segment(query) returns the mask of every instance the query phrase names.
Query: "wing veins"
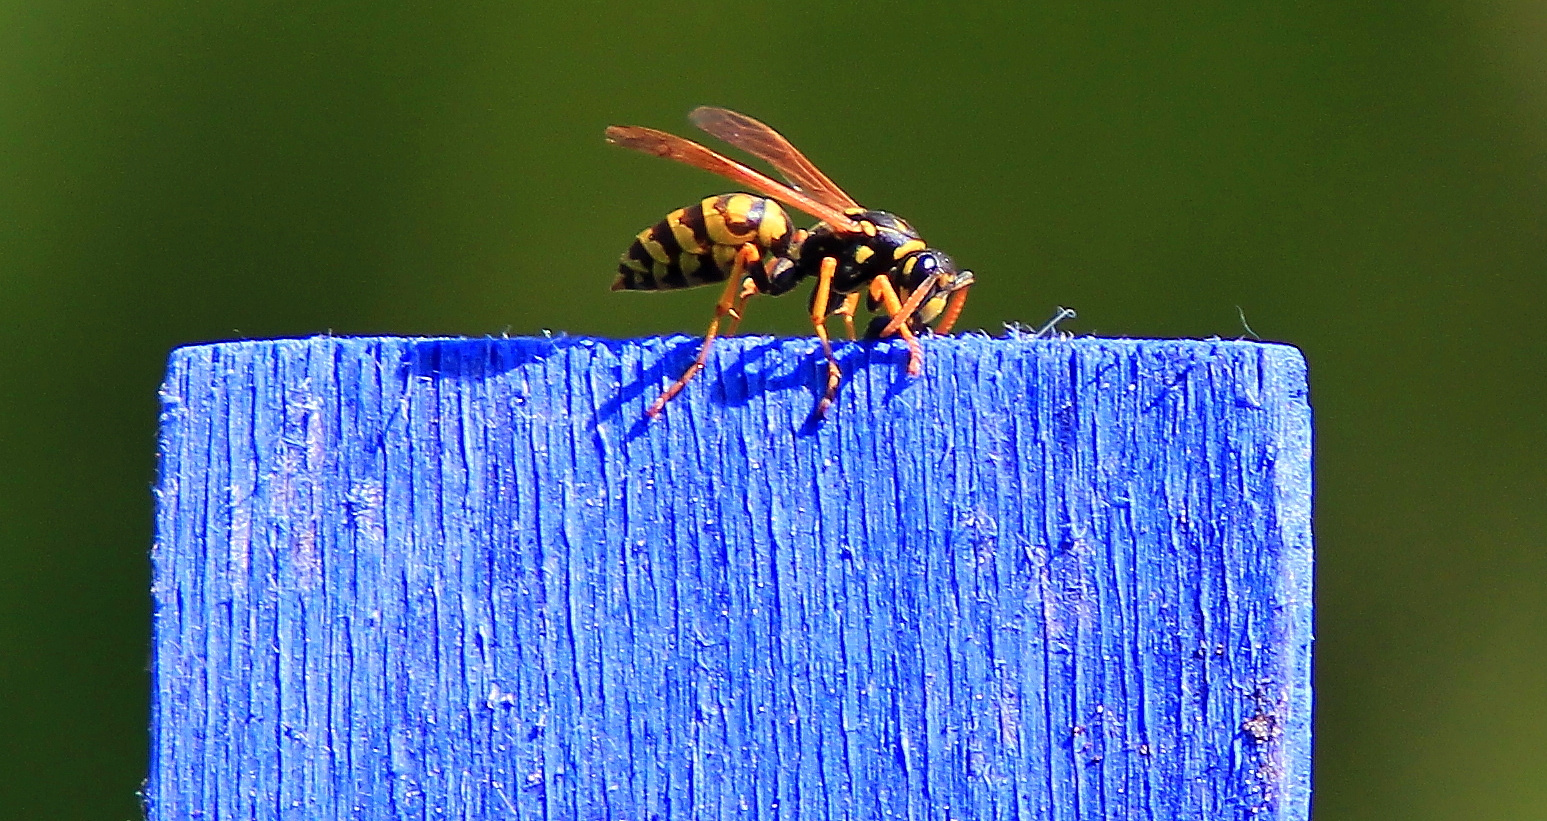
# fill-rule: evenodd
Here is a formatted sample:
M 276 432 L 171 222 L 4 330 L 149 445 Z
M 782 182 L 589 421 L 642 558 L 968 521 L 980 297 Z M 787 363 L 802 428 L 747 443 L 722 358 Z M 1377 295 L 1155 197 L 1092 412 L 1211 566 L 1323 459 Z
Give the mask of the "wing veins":
M 691 111 L 689 118 L 700 129 L 765 161 L 776 168 L 792 185 L 805 191 L 817 200 L 838 210 L 863 208 L 777 131 L 754 118 L 727 109 L 704 106 Z
M 836 231 L 850 233 L 857 231 L 858 226 L 838 208 L 820 201 L 805 193 L 780 183 L 748 167 L 693 141 L 665 132 L 639 126 L 612 126 L 606 129 L 606 138 L 611 143 L 686 164 L 721 176 L 746 186 L 825 222 Z

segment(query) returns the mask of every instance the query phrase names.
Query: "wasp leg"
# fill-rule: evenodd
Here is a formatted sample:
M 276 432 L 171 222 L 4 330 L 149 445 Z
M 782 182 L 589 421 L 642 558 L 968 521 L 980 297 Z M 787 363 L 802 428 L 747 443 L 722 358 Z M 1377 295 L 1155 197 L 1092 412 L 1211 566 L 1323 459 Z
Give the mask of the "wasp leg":
M 828 374 L 825 393 L 816 410 L 816 415 L 819 419 L 824 416 L 827 409 L 833 404 L 841 378 L 841 372 L 833 352 L 825 325 L 831 291 L 831 283 L 837 267 L 837 259 L 833 257 L 823 257 L 818 280 L 811 304 L 810 318 L 823 349 L 828 368 Z
M 909 361 L 907 369 L 908 376 L 917 376 L 921 373 L 923 352 L 920 344 L 905 320 L 897 329 L 909 346 Z M 881 294 L 883 303 L 889 313 L 895 318 L 902 315 L 903 307 L 894 287 L 886 276 L 875 277 L 874 282 L 879 283 L 877 287 Z M 887 335 L 884 331 L 883 336 Z
M 741 291 L 729 313 L 732 319 L 726 331 L 725 336 L 735 335 L 743 317 L 744 307 L 748 299 L 759 292 L 756 284 L 751 278 L 742 280 Z
M 866 301 L 868 310 L 873 313 L 883 306 L 884 302 L 880 282 L 883 277 L 872 278 L 868 287 Z
M 852 341 L 856 339 L 853 321 L 853 315 L 862 294 L 845 294 L 830 291 L 824 316 L 826 320 L 838 315 L 843 318 L 848 339 Z M 813 304 L 813 312 L 816 306 Z
M 937 277 L 931 276 L 922 283 L 910 294 L 906 303 L 902 305 L 901 310 L 893 313 L 890 321 L 881 332 L 882 337 L 891 336 L 911 320 L 930 293 Z M 888 279 L 884 287 L 892 285 Z
M 746 278 L 748 268 L 758 260 L 759 252 L 755 246 L 749 243 L 742 246 L 735 257 L 733 269 L 716 307 L 714 317 L 710 324 L 696 359 L 686 372 L 660 395 L 647 411 L 647 417 L 653 418 L 661 412 L 667 402 L 681 391 L 690 380 L 704 367 L 712 343 L 718 334 L 719 325 L 723 317 L 730 313 L 741 282 Z
M 854 314 L 862 293 L 856 292 L 845 297 L 841 306 L 835 313 L 843 318 L 844 324 L 848 339 L 852 341 L 857 340 L 854 322 Z
M 936 328 L 936 333 L 947 334 L 958 318 L 965 304 L 967 293 L 970 288 L 964 287 L 952 293 L 948 299 L 947 307 Z

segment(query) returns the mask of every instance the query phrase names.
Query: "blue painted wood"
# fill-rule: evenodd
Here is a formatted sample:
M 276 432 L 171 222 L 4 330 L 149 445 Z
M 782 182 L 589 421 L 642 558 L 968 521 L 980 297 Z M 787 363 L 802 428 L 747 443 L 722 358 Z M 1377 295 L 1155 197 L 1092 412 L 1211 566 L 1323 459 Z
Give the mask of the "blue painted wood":
M 988 339 L 928 339 L 925 377 L 908 380 L 900 346 L 840 346 L 848 382 L 825 424 L 808 420 L 821 388 L 814 340 L 726 339 L 708 369 L 653 425 L 639 422 L 648 400 L 689 362 L 696 341 L 332 339 L 224 343 L 177 350 L 164 386 L 155 571 L 154 749 L 146 799 L 150 819 L 1307 819 L 1309 806 L 1311 593 L 1310 426 L 1303 361 L 1292 347 L 1239 342 Z

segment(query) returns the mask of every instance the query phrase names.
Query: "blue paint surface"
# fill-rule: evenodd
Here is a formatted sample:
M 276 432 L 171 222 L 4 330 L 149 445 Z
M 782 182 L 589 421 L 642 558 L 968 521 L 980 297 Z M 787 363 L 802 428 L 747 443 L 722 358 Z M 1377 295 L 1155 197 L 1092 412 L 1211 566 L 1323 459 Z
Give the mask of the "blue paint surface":
M 900 345 L 839 346 L 847 381 L 828 421 L 808 419 L 822 387 L 814 340 L 723 339 L 705 372 L 651 425 L 640 422 L 647 404 L 691 359 L 696 340 L 487 340 L 319 339 L 215 344 L 177 350 L 164 387 L 155 572 L 154 749 L 146 796 L 150 819 L 1292 819 L 1308 818 L 1311 690 L 1310 418 L 1302 357 L 1289 346 L 1234 342 L 991 339 L 967 336 L 926 341 L 926 375 L 907 379 Z

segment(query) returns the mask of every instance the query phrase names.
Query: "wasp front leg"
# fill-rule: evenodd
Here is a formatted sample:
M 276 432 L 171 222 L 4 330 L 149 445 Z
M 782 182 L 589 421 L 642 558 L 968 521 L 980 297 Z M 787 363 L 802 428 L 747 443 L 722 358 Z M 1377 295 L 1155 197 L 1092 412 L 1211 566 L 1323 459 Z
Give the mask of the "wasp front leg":
M 697 357 L 684 374 L 662 393 L 645 413 L 652 419 L 660 413 L 668 401 L 678 394 L 693 377 L 704 367 L 712 343 L 718 334 L 720 322 L 727 314 L 731 314 L 749 270 L 756 264 L 761 255 L 756 246 L 748 242 L 739 249 L 734 261 L 732 271 L 716 307 L 714 317 L 709 326 Z
M 881 335 L 886 336 L 894 324 L 896 332 L 901 334 L 909 348 L 909 361 L 907 369 L 908 376 L 917 376 L 921 373 L 923 353 L 918 340 L 906 321 L 898 323 L 896 317 L 905 316 L 903 305 L 891 281 L 886 276 L 879 276 L 873 282 L 887 311 L 895 319 Z
M 882 330 L 880 336 L 885 337 L 897 333 L 899 329 L 912 323 L 921 306 L 933 291 L 933 287 L 936 277 L 929 277 L 924 282 L 914 289 L 899 311 L 892 312 L 891 320 Z M 885 289 L 893 287 L 889 279 L 878 278 L 881 288 Z

